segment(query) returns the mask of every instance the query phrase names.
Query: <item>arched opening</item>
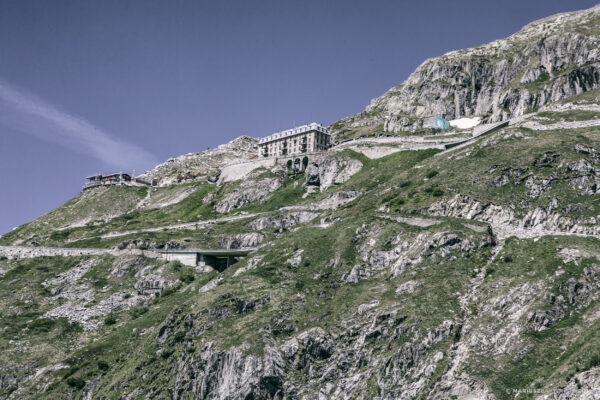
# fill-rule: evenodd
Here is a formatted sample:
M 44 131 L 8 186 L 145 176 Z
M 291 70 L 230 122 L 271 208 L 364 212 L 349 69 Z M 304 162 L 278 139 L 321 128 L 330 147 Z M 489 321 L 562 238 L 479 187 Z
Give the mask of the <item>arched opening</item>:
M 287 169 L 290 170 L 292 169 L 292 164 L 293 166 L 292 160 L 288 160 L 286 164 L 287 164 Z
M 305 170 L 308 164 L 308 157 L 304 157 L 302 160 L 302 170 Z
M 294 168 L 295 170 L 299 170 L 300 169 L 301 161 L 299 158 L 296 158 L 294 161 Z

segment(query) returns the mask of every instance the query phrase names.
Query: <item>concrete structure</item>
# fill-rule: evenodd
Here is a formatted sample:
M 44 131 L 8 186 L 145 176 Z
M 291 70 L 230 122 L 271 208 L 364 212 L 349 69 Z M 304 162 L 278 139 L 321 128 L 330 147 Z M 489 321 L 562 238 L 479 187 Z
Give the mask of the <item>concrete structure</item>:
M 328 129 L 317 123 L 313 123 L 280 132 L 275 133 L 259 140 L 258 148 L 259 150 L 259 158 L 280 157 L 289 157 L 295 155 L 299 155 L 318 152 L 327 150 L 331 146 L 330 141 L 330 133 Z
M 86 177 L 88 181 L 83 187 L 84 191 L 91 188 L 102 186 L 122 185 L 127 186 L 151 186 L 148 182 L 142 180 L 134 177 L 132 179 L 131 175 L 122 172 L 106 175 L 98 174 Z
M 188 266 L 201 267 L 207 267 L 222 271 L 237 261 L 237 258 L 243 257 L 256 250 L 256 248 L 242 248 L 240 249 L 205 249 L 159 250 L 163 257 L 170 261 L 176 260 Z
M 300 171 L 306 168 L 310 157 L 327 150 L 331 147 L 330 133 L 328 129 L 317 123 L 312 123 L 292 129 L 276 133 L 258 140 L 258 155 L 248 160 L 225 166 L 222 170 L 217 183 L 219 184 L 241 179 L 257 168 L 262 167 L 269 168 L 277 164 L 286 165 L 289 170 Z
M 463 147 L 469 144 L 473 141 L 483 136 L 502 128 L 507 126 L 510 124 L 510 120 L 506 120 L 495 123 L 479 125 L 473 131 L 473 136 L 469 138 L 460 140 L 452 143 L 445 144 L 445 149 L 447 150 L 456 148 Z M 435 154 L 436 157 L 444 152 Z
M 161 293 L 166 287 L 165 282 L 163 279 L 156 277 L 151 277 L 140 281 L 136 283 L 135 288 L 137 289 L 138 295 L 156 295 Z
M 288 170 L 293 171 L 301 171 L 305 170 L 308 164 L 310 158 L 319 154 L 321 152 L 310 152 L 312 153 L 307 153 L 285 156 L 277 157 L 276 162 L 286 166 Z

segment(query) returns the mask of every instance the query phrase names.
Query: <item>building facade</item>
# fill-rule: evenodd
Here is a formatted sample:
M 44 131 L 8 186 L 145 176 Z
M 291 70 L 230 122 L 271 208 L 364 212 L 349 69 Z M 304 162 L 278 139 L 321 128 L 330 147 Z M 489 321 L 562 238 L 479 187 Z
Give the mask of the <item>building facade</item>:
M 330 146 L 330 133 L 328 129 L 317 123 L 313 123 L 280 132 L 275 133 L 259 140 L 258 146 L 259 152 L 259 158 L 276 157 L 286 157 L 308 153 L 312 153 L 327 150 Z
M 88 182 L 84 185 L 83 190 L 91 189 L 92 188 L 102 186 L 112 186 L 116 185 L 127 186 L 150 186 L 150 183 L 122 172 L 106 175 L 99 174 L 86 177 Z

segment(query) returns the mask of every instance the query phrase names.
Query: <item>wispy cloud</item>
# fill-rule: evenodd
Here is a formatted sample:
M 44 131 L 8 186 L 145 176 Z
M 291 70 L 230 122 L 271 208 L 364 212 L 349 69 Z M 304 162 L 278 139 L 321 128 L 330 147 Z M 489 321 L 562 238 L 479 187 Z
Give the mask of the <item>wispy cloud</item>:
M 116 168 L 126 170 L 133 168 L 148 169 L 157 164 L 155 156 L 138 146 L 116 139 L 100 128 L 80 117 L 62 111 L 36 96 L 25 91 L 17 88 L 0 79 L 0 123 L 14 130 L 46 140 L 94 157 L 105 163 L 107 167 Z

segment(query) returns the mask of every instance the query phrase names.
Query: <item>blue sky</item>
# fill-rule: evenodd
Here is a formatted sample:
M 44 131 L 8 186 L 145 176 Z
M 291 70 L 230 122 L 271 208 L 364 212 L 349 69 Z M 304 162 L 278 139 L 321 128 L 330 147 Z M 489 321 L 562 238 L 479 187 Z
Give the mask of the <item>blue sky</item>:
M 127 0 L 79 1 L 9 0 L 0 2 L 0 170 L 0 234 L 49 211 L 77 194 L 87 174 L 135 169 L 139 173 L 171 157 L 216 146 L 243 134 L 259 137 L 291 126 L 315 121 L 327 124 L 362 110 L 372 99 L 403 80 L 424 60 L 452 50 L 479 45 L 512 34 L 530 21 L 556 13 L 592 7 L 596 1 L 574 0 L 517 1 L 489 2 L 471 0 L 339 1 L 185 1 Z

